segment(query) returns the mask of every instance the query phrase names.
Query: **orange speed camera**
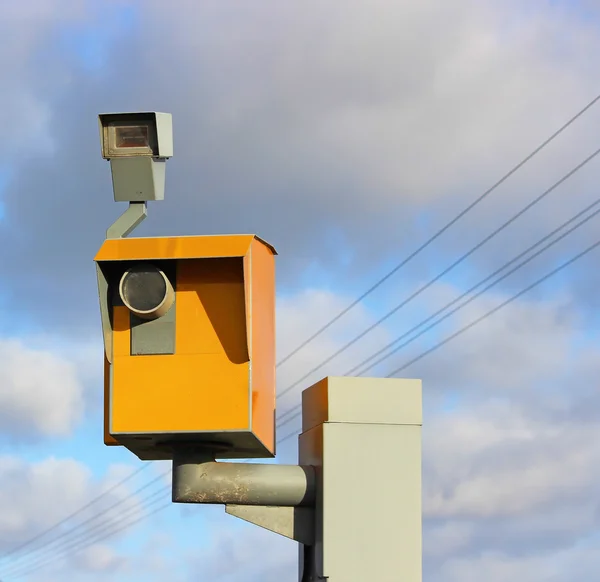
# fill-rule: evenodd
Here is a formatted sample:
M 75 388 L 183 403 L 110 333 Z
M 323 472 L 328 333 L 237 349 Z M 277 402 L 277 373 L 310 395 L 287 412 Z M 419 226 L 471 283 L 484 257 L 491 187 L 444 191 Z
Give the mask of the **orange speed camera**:
M 96 256 L 105 356 L 105 444 L 125 446 L 143 460 L 171 460 L 173 448 L 187 445 L 208 448 L 219 458 L 271 458 L 275 453 L 275 249 L 254 235 L 151 238 L 107 238 Z

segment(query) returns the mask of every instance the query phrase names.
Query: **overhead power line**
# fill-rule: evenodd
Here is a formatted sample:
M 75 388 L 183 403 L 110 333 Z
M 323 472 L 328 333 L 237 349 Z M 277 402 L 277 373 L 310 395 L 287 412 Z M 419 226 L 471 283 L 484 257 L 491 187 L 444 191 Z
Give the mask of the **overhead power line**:
M 115 527 L 105 532 L 99 532 L 91 539 L 86 538 L 74 541 L 78 542 L 67 548 L 66 547 L 63 553 L 54 555 L 48 558 L 45 562 L 37 564 L 16 573 L 11 578 L 6 580 L 6 582 L 15 579 L 19 579 L 47 567 L 52 563 L 65 557 L 67 554 L 74 555 L 91 546 L 108 539 L 128 528 L 132 527 L 138 523 L 154 515 L 172 505 L 171 500 L 158 506 L 151 511 L 147 511 L 129 521 L 119 520 Z M 161 499 L 156 499 L 148 504 L 145 509 L 147 510 L 156 505 Z
M 3 559 L 12 555 L 31 545 L 49 533 L 55 530 L 65 523 L 83 512 L 101 499 L 122 486 L 149 467 L 146 463 L 131 473 L 123 479 L 72 513 L 68 515 L 47 529 L 39 533 L 30 539 L 13 548 L 9 551 L 4 553 L 0 558 Z
M 433 346 L 424 352 L 389 373 L 386 377 L 390 378 L 450 342 L 500 310 L 561 271 L 593 250 L 600 246 L 600 240 L 587 247 L 587 248 L 531 284 L 499 305 L 485 313 L 485 314 Z
M 168 472 L 159 475 L 123 498 L 118 500 L 113 504 L 83 521 L 53 537 L 43 544 L 27 552 L 22 557 L 18 558 L 5 566 L 3 572 L 3 576 L 9 576 L 13 570 L 22 568 L 24 564 L 31 560 L 39 560 L 45 553 L 58 551 L 64 545 L 72 541 L 73 536 L 77 537 L 83 535 L 87 535 L 99 527 L 106 526 L 106 523 L 95 524 L 86 532 L 80 534 L 76 533 L 87 525 L 96 521 L 110 511 L 125 504 L 133 497 L 138 495 L 152 485 L 164 478 Z M 132 508 L 125 508 L 123 513 L 127 513 Z
M 600 198 L 593 203 L 551 232 L 478 283 L 473 286 L 420 323 L 401 335 L 365 360 L 344 374 L 346 376 L 356 373 L 361 376 L 426 333 L 466 306 L 546 251 L 584 225 L 600 213 L 600 209 L 588 215 L 562 234 L 544 246 L 539 250 L 496 279 L 461 304 L 433 322 L 408 340 L 402 343 L 383 356 L 372 362 L 376 358 L 396 344 L 431 321 L 487 282 L 530 252 L 545 242 L 551 237 L 586 213 L 592 208 L 600 203 Z
M 8 580 L 15 577 L 31 568 L 44 567 L 62 557 L 72 556 L 93 544 L 105 533 L 111 531 L 131 517 L 143 512 L 147 508 L 164 499 L 165 492 L 164 488 L 151 494 L 142 500 L 142 506 L 135 506 L 127 508 L 113 522 L 99 522 L 87 531 L 70 539 L 64 539 L 56 548 L 50 548 L 50 552 L 44 552 L 39 555 L 32 556 L 20 563 L 13 564 L 3 576 L 2 580 Z
M 523 289 L 483 315 L 471 322 L 433 346 L 389 373 L 386 377 L 390 378 L 427 356 L 461 335 L 519 298 L 555 275 L 600 246 L 600 240 L 599 240 L 587 248 Z M 293 431 L 278 441 L 278 445 L 297 435 L 297 431 Z
M 427 283 L 422 286 L 379 319 L 333 353 L 280 393 L 279 397 L 283 396 L 325 365 L 341 354 L 425 291 L 482 247 L 524 214 L 540 202 L 600 154 L 600 147 L 548 188 L 488 235 Z
M 279 361 L 277 367 L 284 364 L 310 343 L 333 325 L 414 258 L 427 248 L 443 234 L 453 226 L 481 202 L 554 140 L 600 100 L 600 95 L 598 95 L 579 111 L 520 162 L 516 165 L 457 215 L 409 255 L 350 304 Z

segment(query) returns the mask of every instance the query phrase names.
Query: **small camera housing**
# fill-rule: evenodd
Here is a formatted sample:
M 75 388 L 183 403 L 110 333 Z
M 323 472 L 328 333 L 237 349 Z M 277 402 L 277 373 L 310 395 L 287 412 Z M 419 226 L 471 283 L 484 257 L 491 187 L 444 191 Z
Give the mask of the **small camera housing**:
M 111 113 L 99 115 L 99 123 L 102 157 L 110 161 L 115 201 L 140 202 L 164 199 L 165 181 L 165 161 L 173 155 L 172 115 L 167 113 L 153 112 L 140 112 L 138 113 Z

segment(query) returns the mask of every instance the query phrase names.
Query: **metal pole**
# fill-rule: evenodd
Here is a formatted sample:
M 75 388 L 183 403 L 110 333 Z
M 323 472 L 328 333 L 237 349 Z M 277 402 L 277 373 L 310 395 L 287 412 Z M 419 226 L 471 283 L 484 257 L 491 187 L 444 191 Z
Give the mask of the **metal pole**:
M 328 377 L 303 392 L 303 431 L 299 439 L 299 464 L 315 466 L 319 477 L 315 513 L 315 542 L 300 547 L 300 563 L 305 569 L 300 575 L 301 581 L 354 582 L 376 581 L 395 582 L 422 582 L 421 453 L 421 381 L 415 380 L 336 377 Z
M 123 214 L 119 216 L 115 222 L 109 227 L 106 233 L 106 239 L 115 239 L 125 237 L 135 229 L 147 216 L 147 206 L 146 202 L 130 202 L 128 207 Z
M 421 385 L 419 380 L 327 377 L 302 393 L 303 431 L 299 438 L 299 466 L 218 462 L 206 451 L 175 449 L 173 460 L 173 502 L 224 504 L 230 514 L 300 542 L 299 579 L 303 582 L 362 582 L 373 580 L 389 582 L 422 582 L 421 443 L 422 408 Z
M 308 506 L 314 504 L 315 494 L 315 477 L 313 468 L 293 465 L 261 464 L 216 462 L 176 452 L 173 461 L 172 500 L 178 503 L 194 503 L 247 505 L 289 507 Z

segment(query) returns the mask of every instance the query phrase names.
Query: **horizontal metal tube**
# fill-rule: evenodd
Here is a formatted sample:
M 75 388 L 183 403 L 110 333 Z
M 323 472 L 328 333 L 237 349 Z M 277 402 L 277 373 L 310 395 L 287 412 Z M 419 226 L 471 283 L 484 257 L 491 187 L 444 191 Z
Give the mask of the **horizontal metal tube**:
M 213 461 L 193 462 L 185 458 L 180 458 L 176 455 L 173 461 L 172 502 L 184 503 L 227 504 L 273 506 L 304 506 L 314 504 L 315 492 L 315 476 L 313 467 L 289 465 L 217 462 Z

